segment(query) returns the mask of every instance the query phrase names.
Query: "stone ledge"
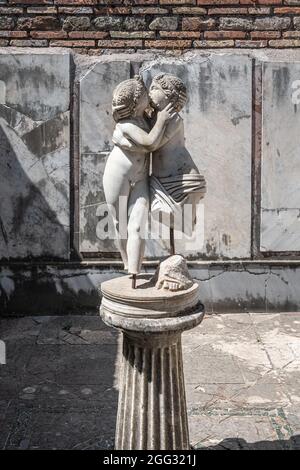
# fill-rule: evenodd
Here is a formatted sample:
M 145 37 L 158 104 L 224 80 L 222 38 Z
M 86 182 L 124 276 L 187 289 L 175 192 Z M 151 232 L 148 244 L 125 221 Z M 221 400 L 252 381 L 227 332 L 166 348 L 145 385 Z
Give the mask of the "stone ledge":
M 31 266 L 19 265 L 1 266 L 0 271 L 0 306 L 1 314 L 6 316 L 38 314 L 42 312 L 47 315 L 60 314 L 83 314 L 90 313 L 97 315 L 100 302 L 98 287 L 103 281 L 117 277 L 125 273 L 118 266 L 87 264 L 72 266 L 62 263 L 58 265 Z M 299 262 L 293 266 L 289 260 L 286 264 L 256 263 L 198 264 L 190 267 L 190 273 L 200 286 L 200 299 L 208 313 L 241 312 L 294 312 L 300 310 L 300 302 L 298 293 L 300 280 L 300 269 Z M 144 267 L 146 272 L 154 272 L 154 266 L 149 265 Z

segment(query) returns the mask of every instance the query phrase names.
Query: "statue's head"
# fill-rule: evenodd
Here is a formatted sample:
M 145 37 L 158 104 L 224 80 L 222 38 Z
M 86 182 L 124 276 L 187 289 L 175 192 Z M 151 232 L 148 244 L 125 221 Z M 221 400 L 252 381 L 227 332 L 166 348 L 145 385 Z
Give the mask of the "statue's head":
M 182 80 L 177 77 L 170 74 L 159 74 L 153 78 L 150 88 L 149 93 L 150 100 L 152 105 L 158 110 L 164 109 L 168 103 L 172 103 L 176 111 L 180 112 L 184 106 L 187 100 L 187 95 L 186 88 Z
M 112 110 L 114 120 L 117 122 L 123 119 L 136 116 L 139 112 L 143 112 L 149 104 L 149 99 L 147 90 L 140 76 L 136 76 L 132 79 L 129 79 L 122 82 L 117 86 L 113 93 Z

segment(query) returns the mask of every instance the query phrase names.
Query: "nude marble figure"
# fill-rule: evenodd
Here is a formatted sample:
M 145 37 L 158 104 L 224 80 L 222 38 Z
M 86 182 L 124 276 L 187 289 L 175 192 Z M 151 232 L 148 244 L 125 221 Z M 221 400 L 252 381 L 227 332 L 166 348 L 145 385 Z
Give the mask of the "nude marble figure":
M 172 105 L 176 112 L 171 120 L 167 124 L 162 138 L 152 146 L 152 171 L 150 177 L 151 215 L 170 227 L 170 234 L 171 254 L 175 254 L 174 239 L 174 225 L 177 217 L 180 226 L 186 234 L 191 235 L 196 222 L 196 210 L 198 202 L 203 198 L 206 192 L 206 183 L 204 177 L 200 173 L 185 145 L 184 125 L 183 120 L 179 113 L 183 108 L 187 100 L 186 88 L 182 80 L 175 76 L 168 74 L 158 74 L 152 81 L 149 92 L 150 103 L 155 112 L 151 122 L 154 126 L 161 111 Z M 133 145 L 119 129 L 114 132 L 114 138 L 123 149 L 132 149 Z M 190 210 L 182 211 L 189 205 Z
M 191 208 L 190 219 L 186 216 L 180 223 L 184 222 L 183 231 L 190 235 L 196 223 L 196 211 L 197 205 L 206 192 L 206 183 L 204 177 L 200 173 L 185 145 L 184 124 L 183 120 L 179 113 L 183 108 L 187 100 L 186 87 L 180 78 L 169 74 L 161 74 L 154 77 L 151 84 L 149 92 L 150 101 L 157 114 L 172 103 L 177 113 L 167 126 L 163 137 L 158 148 L 152 152 L 152 173 L 150 178 L 151 198 L 151 212 L 154 217 L 161 213 L 165 214 L 169 217 L 161 218 L 171 227 L 171 254 L 175 253 L 173 236 L 174 222 L 174 217 L 177 213 L 183 218 L 182 208 L 188 204 Z
M 103 179 L 103 184 L 106 201 L 114 222 L 118 246 L 125 268 L 134 278 L 140 270 L 144 252 L 145 241 L 143 230 L 146 224 L 149 207 L 149 160 L 150 152 L 156 149 L 163 137 L 167 122 L 171 120 L 175 115 L 174 109 L 171 103 L 157 112 L 157 121 L 150 132 L 149 125 L 144 116 L 145 110 L 149 104 L 148 93 L 141 78 L 137 77 L 120 83 L 113 93 L 112 111 L 116 126 L 113 138 L 114 146 L 106 163 Z M 124 209 L 124 201 L 125 199 L 127 222 L 127 233 L 123 234 L 119 222 L 124 214 L 118 212 L 122 204 L 120 212 Z M 116 136 L 121 135 L 126 139 L 128 146 L 121 146 Z

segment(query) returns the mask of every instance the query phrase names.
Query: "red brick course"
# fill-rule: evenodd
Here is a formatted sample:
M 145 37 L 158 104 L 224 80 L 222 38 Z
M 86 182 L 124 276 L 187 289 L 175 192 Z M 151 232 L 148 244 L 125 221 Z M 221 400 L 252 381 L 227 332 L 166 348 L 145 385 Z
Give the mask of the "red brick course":
M 291 48 L 300 47 L 300 0 L 83 0 L 0 0 L 0 33 L 1 47 L 11 46 L 36 47 L 69 47 L 97 53 L 98 49 L 147 49 L 151 48 L 160 49 L 227 48 L 259 48 L 263 47 L 278 48 Z

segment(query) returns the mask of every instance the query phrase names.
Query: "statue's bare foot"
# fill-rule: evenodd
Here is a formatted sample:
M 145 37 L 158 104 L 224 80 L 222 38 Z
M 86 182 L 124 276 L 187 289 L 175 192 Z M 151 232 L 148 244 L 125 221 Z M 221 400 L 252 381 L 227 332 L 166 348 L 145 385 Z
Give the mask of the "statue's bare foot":
M 193 280 L 188 270 L 186 262 L 184 258 L 180 255 L 173 255 L 168 258 L 160 263 L 153 278 L 157 289 L 163 289 L 171 291 L 175 291 L 189 289 L 193 284 Z
M 181 289 L 182 289 L 182 285 L 180 283 L 171 281 L 169 280 L 164 280 L 161 286 L 161 288 L 166 289 L 172 291 L 177 291 Z

